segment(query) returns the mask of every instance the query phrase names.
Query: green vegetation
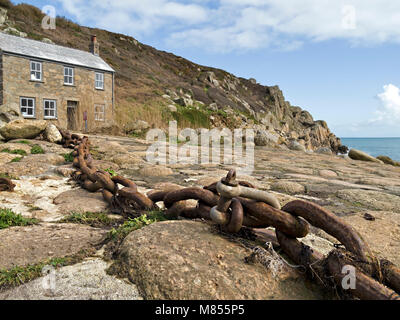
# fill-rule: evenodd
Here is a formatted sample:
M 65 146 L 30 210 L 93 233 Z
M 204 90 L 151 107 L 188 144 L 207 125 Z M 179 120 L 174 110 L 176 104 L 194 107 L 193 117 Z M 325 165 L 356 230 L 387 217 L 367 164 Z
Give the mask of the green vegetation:
M 28 35 L 29 38 L 34 40 L 41 41 L 42 41 L 43 37 L 40 35 L 33 32 L 29 32 Z
M 8 270 L 0 270 L 0 288 L 9 288 L 21 285 L 25 283 L 33 280 L 38 277 L 42 276 L 42 270 L 46 265 L 50 265 L 56 268 L 67 265 L 67 258 L 55 258 L 42 263 L 22 267 L 18 266 L 14 267 Z
M 44 266 L 51 266 L 57 268 L 75 264 L 83 260 L 85 257 L 90 256 L 91 252 L 83 250 L 75 255 L 67 257 L 59 258 L 55 258 L 49 259 L 40 263 L 35 264 L 26 266 L 17 266 L 10 269 L 4 269 L 0 270 L 0 289 L 6 289 L 18 286 L 33 280 L 44 275 L 42 273 Z
M 22 157 L 16 157 L 12 159 L 11 162 L 12 163 L 19 162 L 24 158 Z
M 139 217 L 133 219 L 129 219 L 126 221 L 116 229 L 114 228 L 108 233 L 108 238 L 112 240 L 121 241 L 131 232 L 142 228 L 153 223 L 168 220 L 162 211 L 153 211 L 145 214 Z
M 23 150 L 19 149 L 11 150 L 9 148 L 5 148 L 0 151 L 3 152 L 13 154 L 17 154 L 22 156 L 26 156 L 27 154 L 27 152 Z
M 18 140 L 20 141 L 15 141 L 15 143 L 24 144 L 29 144 L 27 145 L 31 144 L 31 142 L 26 140 Z
M 17 177 L 11 176 L 7 173 L 0 173 L 0 178 L 5 178 L 13 180 L 19 180 L 19 178 Z
M 45 152 L 42 148 L 41 146 L 37 145 L 33 145 L 31 149 L 31 154 L 44 154 Z
M 4 229 L 9 227 L 18 226 L 24 226 L 36 224 L 38 223 L 38 220 L 34 219 L 25 218 L 19 214 L 14 213 L 12 210 L 3 208 L 1 209 L 0 210 L 0 229 Z
M 205 128 L 209 128 L 210 126 L 210 114 L 208 111 L 201 108 L 191 107 L 187 107 L 177 106 L 177 110 L 176 112 L 172 112 L 172 116 L 177 122 L 181 124 L 187 122 L 194 126 L 195 127 Z
M 69 153 L 61 154 L 64 158 L 66 162 L 73 162 L 74 158 L 75 157 L 71 154 L 74 152 Z
M 109 168 L 105 170 L 107 172 L 113 177 L 118 175 L 113 169 Z
M 98 227 L 111 226 L 113 223 L 113 219 L 112 219 L 105 213 L 95 213 L 91 212 L 79 213 L 74 212 L 72 213 L 61 220 L 60 219 L 60 223 L 72 223 L 89 225 L 93 227 Z

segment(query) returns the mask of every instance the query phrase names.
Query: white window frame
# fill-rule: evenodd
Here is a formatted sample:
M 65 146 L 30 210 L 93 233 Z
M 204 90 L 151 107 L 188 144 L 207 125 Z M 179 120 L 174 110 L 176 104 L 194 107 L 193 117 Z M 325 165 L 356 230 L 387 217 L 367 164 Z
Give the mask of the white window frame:
M 99 72 L 95 72 L 95 89 L 104 90 L 104 73 Z
M 94 107 L 94 117 L 95 121 L 105 121 L 105 105 L 99 104 L 95 104 Z M 102 111 L 98 111 L 98 107 L 102 108 Z
M 21 115 L 25 118 L 35 118 L 36 114 L 36 111 L 35 98 L 27 97 L 20 97 L 20 109 Z M 25 113 L 24 111 L 23 113 L 22 108 L 28 109 L 32 109 L 33 110 L 32 115 L 29 115 L 26 109 Z M 28 106 L 28 101 L 32 101 L 32 107 Z M 26 100 L 26 105 L 23 106 L 23 100 Z
M 30 80 L 33 81 L 37 81 L 41 82 L 43 77 L 42 76 L 42 70 L 43 72 L 42 66 L 42 62 L 30 60 Z
M 74 68 L 70 67 L 64 66 L 64 85 L 74 86 Z M 71 81 L 66 81 L 66 79 L 70 80 Z M 70 71 L 72 72 L 69 72 Z
M 57 101 L 52 99 L 44 99 L 43 102 L 43 111 L 44 119 L 57 119 Z M 46 116 L 46 110 L 53 111 L 54 109 L 54 115 Z M 46 101 L 49 105 L 49 108 L 46 108 Z M 54 104 L 54 108 L 52 108 L 51 109 L 50 104 Z

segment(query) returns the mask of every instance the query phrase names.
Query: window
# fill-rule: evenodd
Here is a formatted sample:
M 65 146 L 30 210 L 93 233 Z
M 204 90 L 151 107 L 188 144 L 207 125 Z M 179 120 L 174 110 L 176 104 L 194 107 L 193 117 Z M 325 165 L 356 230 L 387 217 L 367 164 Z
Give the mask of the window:
M 104 121 L 105 119 L 105 106 L 103 105 L 95 105 L 94 113 L 95 117 L 95 121 Z
M 44 119 L 56 119 L 57 117 L 57 105 L 56 100 L 46 100 L 48 99 L 44 100 Z
M 64 67 L 64 84 L 67 85 L 74 85 L 74 69 L 70 67 Z
M 96 71 L 95 76 L 95 88 L 98 89 L 104 89 L 104 73 L 97 73 Z
M 21 97 L 20 100 L 20 107 L 21 113 L 24 118 L 34 118 L 35 116 L 35 99 L 33 98 L 25 98 Z
M 40 62 L 32 61 L 30 62 L 31 76 L 31 81 L 41 81 L 42 79 L 42 63 Z

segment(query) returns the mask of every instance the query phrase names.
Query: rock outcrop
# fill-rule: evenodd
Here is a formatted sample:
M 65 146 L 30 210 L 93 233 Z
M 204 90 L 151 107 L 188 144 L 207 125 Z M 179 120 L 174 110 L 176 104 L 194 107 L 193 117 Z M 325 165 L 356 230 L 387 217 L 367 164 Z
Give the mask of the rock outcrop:
M 22 119 L 18 119 L 8 123 L 2 127 L 0 127 L 0 133 L 6 140 L 19 139 L 28 139 L 35 138 L 46 129 L 48 123 L 47 121 L 31 120 Z
M 355 149 L 351 149 L 348 156 L 352 159 L 355 160 L 373 162 L 380 163 L 384 163 L 382 161 L 362 151 Z
M 312 285 L 293 269 L 281 262 L 265 251 L 265 262 L 269 261 L 265 267 L 260 262 L 245 260 L 252 254 L 252 250 L 246 248 L 242 245 L 226 239 L 212 231 L 211 227 L 205 223 L 190 221 L 170 221 L 151 225 L 145 228 L 131 233 L 124 241 L 119 256 L 119 261 L 111 270 L 129 278 L 135 284 L 145 299 L 171 299 L 175 300 L 202 299 L 216 300 L 225 299 L 321 299 L 324 294 L 322 290 Z

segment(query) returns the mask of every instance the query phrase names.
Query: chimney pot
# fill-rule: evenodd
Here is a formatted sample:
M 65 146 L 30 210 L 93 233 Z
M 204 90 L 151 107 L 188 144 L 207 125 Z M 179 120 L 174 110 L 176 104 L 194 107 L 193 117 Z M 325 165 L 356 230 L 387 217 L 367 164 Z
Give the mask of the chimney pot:
M 93 54 L 97 56 L 99 56 L 99 45 L 97 41 L 97 37 L 96 35 L 92 35 L 91 38 L 91 42 L 89 46 L 89 51 Z

